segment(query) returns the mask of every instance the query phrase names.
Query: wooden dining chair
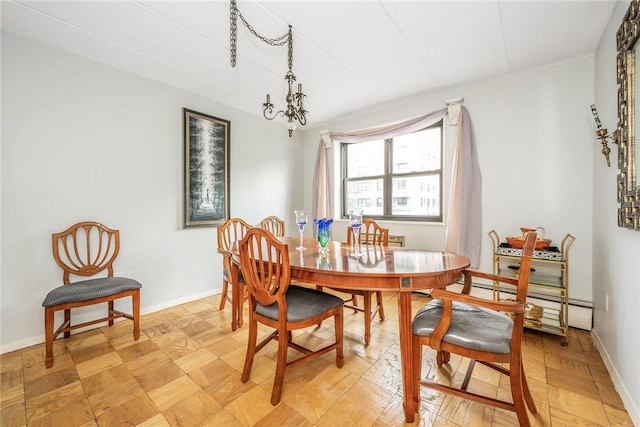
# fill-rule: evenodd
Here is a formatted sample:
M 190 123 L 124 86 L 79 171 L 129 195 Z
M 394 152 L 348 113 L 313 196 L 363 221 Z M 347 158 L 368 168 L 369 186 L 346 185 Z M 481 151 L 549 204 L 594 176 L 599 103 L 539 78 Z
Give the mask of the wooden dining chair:
M 72 330 L 107 321 L 109 326 L 113 325 L 115 319 L 124 318 L 132 320 L 134 340 L 138 340 L 140 333 L 140 290 L 142 286 L 138 281 L 123 277 L 115 277 L 113 264 L 120 250 L 119 230 L 111 229 L 97 222 L 84 221 L 73 225 L 61 232 L 52 234 L 52 247 L 54 260 L 63 270 L 62 280 L 63 285 L 49 291 L 42 304 L 45 310 L 45 365 L 47 369 L 53 366 L 53 342 L 62 331 L 65 338 L 69 337 Z M 71 309 L 98 304 L 107 302 L 107 316 L 97 319 L 73 325 L 71 319 Z M 114 309 L 114 301 L 126 297 L 132 297 L 132 312 L 128 314 Z M 55 315 L 56 311 L 64 311 L 64 322 L 54 332 Z M 104 273 L 95 278 L 71 281 L 71 276 L 91 277 Z
M 238 309 L 238 322 L 237 326 L 241 327 L 243 323 L 243 304 L 245 297 L 245 292 L 243 284 L 244 279 L 240 270 L 238 276 L 238 283 L 232 283 L 231 272 L 231 257 L 228 255 L 223 255 L 223 276 L 221 296 L 219 306 L 219 310 L 223 310 L 227 301 L 232 305 L 236 304 Z M 240 218 L 230 218 L 224 224 L 217 228 L 217 234 L 218 248 L 226 251 L 230 251 L 233 245 L 241 240 L 252 226 Z M 229 285 L 234 286 L 238 286 L 238 295 L 240 295 L 240 301 L 233 301 L 233 292 L 229 292 Z
M 351 298 L 345 301 L 345 308 L 352 309 L 357 312 L 362 312 L 364 316 L 364 343 L 369 345 L 371 337 L 371 322 L 377 314 L 381 320 L 385 320 L 382 291 L 340 290 L 339 291 L 351 294 Z M 389 230 L 380 226 L 378 222 L 371 219 L 365 218 L 359 232 L 359 244 L 368 244 L 376 246 L 388 246 Z M 350 245 L 354 244 L 354 233 L 352 227 L 348 227 L 347 232 L 347 243 Z M 363 307 L 358 306 L 357 296 L 363 296 Z M 372 308 L 372 297 L 375 293 L 376 299 L 376 305 Z
M 524 244 L 518 276 L 514 278 L 465 269 L 463 292 L 459 294 L 442 289 L 433 289 L 432 296 L 436 298 L 420 309 L 414 318 L 412 326 L 413 400 L 419 408 L 421 386 L 500 408 L 515 411 L 520 426 L 530 426 L 526 406 L 532 413 L 536 413 L 536 408 L 528 387 L 523 367 L 521 349 L 526 298 L 531 266 L 531 258 L 537 237 L 535 231 L 527 234 Z M 427 345 L 436 350 L 437 367 L 449 362 L 451 352 L 471 359 L 465 376 L 459 388 L 421 378 L 422 345 Z M 467 390 L 476 361 L 510 377 L 512 402 L 499 400 L 492 396 L 485 396 Z M 486 300 L 469 295 L 473 276 L 514 286 L 515 295 L 513 301 L 502 301 Z M 509 364 L 508 369 L 500 364 Z
M 285 221 L 276 216 L 270 216 L 263 219 L 260 223 L 260 227 L 269 231 L 274 235 L 278 237 L 285 237 Z
M 275 406 L 280 401 L 286 368 L 320 356 L 332 350 L 336 350 L 336 364 L 340 369 L 343 365 L 343 300 L 336 296 L 313 289 L 290 285 L 290 267 L 288 245 L 280 241 L 268 231 L 258 228 L 249 229 L 239 246 L 241 266 L 249 296 L 249 332 L 246 356 L 241 381 L 245 384 L 249 379 L 255 354 L 272 340 L 277 341 L 278 345 L 275 377 L 270 403 Z M 334 317 L 335 338 L 333 342 L 318 349 L 312 350 L 294 342 L 292 331 L 315 326 L 321 321 Z M 258 323 L 275 329 L 257 345 Z M 303 355 L 287 362 L 288 347 L 298 351 Z

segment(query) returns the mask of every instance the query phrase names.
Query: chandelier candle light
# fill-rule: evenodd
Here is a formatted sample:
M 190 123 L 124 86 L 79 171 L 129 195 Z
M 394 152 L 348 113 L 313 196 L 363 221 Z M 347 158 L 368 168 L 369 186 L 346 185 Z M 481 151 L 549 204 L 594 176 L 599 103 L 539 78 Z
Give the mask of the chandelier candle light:
M 272 120 L 278 117 L 287 118 L 286 126 L 290 138 L 296 127 L 296 122 L 303 126 L 306 124 L 308 111 L 304 109 L 304 99 L 306 96 L 302 91 L 302 84 L 298 82 L 297 92 L 294 92 L 294 84 L 296 81 L 296 77 L 292 70 L 293 60 L 293 43 L 292 26 L 290 25 L 287 33 L 275 39 L 270 39 L 258 34 L 255 30 L 246 20 L 237 7 L 236 0 L 231 0 L 230 19 L 230 40 L 231 62 L 233 68 L 236 64 L 237 40 L 237 17 L 239 17 L 247 29 L 255 36 L 264 42 L 272 46 L 281 46 L 286 43 L 288 47 L 288 71 L 285 76 L 285 80 L 287 83 L 286 108 L 278 111 L 274 112 L 274 104 L 271 103 L 270 94 L 266 94 L 266 101 L 263 105 L 263 116 L 268 120 Z

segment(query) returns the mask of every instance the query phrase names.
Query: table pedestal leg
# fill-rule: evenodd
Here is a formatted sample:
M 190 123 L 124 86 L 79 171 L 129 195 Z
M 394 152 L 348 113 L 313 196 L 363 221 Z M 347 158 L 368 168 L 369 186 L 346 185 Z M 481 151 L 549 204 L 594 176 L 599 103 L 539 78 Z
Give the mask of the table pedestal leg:
M 403 392 L 403 406 L 405 417 L 407 423 L 413 423 L 417 408 L 413 399 L 412 353 L 412 331 L 411 327 L 412 321 L 412 315 L 411 292 L 399 292 L 398 296 L 399 312 L 399 325 L 400 345 L 402 374 Z

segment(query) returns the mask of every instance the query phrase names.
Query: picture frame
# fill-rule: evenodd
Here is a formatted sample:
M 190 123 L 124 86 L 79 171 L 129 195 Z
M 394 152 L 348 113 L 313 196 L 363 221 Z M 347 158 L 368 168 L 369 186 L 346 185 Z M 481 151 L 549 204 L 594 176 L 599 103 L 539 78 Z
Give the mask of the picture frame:
M 184 191 L 183 228 L 196 227 L 216 227 L 223 224 L 229 217 L 229 157 L 230 121 L 191 110 L 183 107 L 184 149 Z

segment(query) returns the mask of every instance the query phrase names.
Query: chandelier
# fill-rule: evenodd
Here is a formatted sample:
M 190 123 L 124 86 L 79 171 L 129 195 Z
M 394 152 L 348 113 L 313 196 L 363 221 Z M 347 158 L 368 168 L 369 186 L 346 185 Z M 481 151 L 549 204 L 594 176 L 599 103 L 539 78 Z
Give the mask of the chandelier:
M 297 88 L 297 92 L 294 92 L 294 84 L 296 81 L 296 77 L 292 70 L 293 60 L 293 45 L 292 26 L 290 25 L 287 33 L 277 38 L 273 39 L 267 38 L 257 33 L 255 29 L 248 23 L 238 8 L 235 0 L 231 0 L 230 15 L 230 40 L 231 66 L 235 67 L 236 63 L 237 43 L 237 17 L 240 17 L 241 21 L 250 32 L 259 39 L 271 46 L 282 46 L 286 43 L 288 47 L 288 71 L 284 77 L 287 84 L 286 108 L 274 112 L 274 104 L 271 103 L 270 94 L 266 94 L 266 101 L 262 104 L 263 108 L 263 116 L 268 120 L 272 120 L 277 117 L 286 118 L 289 137 L 291 137 L 293 132 L 296 128 L 296 122 L 303 126 L 306 124 L 308 111 L 304 109 L 304 99 L 306 96 L 302 91 L 302 84 L 298 83 Z

